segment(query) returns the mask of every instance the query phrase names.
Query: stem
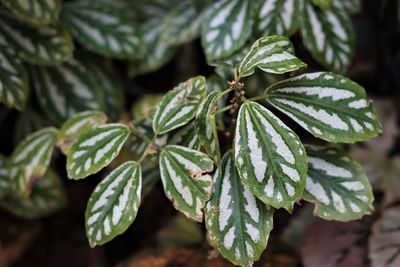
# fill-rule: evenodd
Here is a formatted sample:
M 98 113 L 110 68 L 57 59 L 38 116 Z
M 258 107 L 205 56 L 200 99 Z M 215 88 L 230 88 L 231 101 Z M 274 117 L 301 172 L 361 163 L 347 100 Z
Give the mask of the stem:
M 225 112 L 231 109 L 232 107 L 232 105 L 227 105 L 229 106 L 226 106 L 216 111 L 215 114 L 217 114 Z
M 149 154 L 148 151 L 151 146 L 153 146 L 157 136 L 158 135 L 154 134 L 151 140 L 148 137 L 147 139 L 151 141 L 147 144 L 146 148 L 141 156 L 137 161 L 139 164 L 146 158 L 146 156 Z
M 247 99 L 249 101 L 254 101 L 262 99 L 266 99 L 268 96 L 268 94 L 264 94 L 262 95 L 261 95 Z

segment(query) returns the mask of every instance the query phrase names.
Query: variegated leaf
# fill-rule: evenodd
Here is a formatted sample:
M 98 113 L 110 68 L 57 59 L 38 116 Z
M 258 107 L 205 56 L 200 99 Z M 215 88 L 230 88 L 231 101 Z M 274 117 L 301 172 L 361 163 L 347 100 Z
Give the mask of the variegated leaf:
M 372 234 L 369 239 L 369 257 L 371 261 L 371 267 L 395 267 L 400 266 L 400 206 L 396 206 L 383 211 L 382 216 L 379 220 L 375 222 L 372 228 Z
M 221 92 L 227 89 L 228 87 L 227 81 L 225 79 L 218 75 L 212 75 L 208 77 L 207 78 L 207 85 L 209 94 L 211 92 L 212 92 L 216 91 Z M 221 96 L 218 102 L 218 108 L 222 108 L 227 102 L 228 97 L 225 93 L 225 95 Z
M 308 66 L 294 55 L 294 49 L 290 41 L 286 37 L 274 35 L 267 37 L 263 37 L 259 39 L 254 43 L 249 51 L 240 64 L 239 69 L 239 73 L 243 78 L 254 73 L 256 67 L 257 67 L 264 71 L 269 73 L 280 74 L 297 70 Z
M 75 60 L 71 60 L 61 65 L 50 67 L 40 67 L 32 68 L 32 72 L 33 76 L 36 95 L 43 110 L 49 118 L 53 119 L 55 122 L 62 123 L 74 114 L 81 111 L 92 110 L 104 110 L 103 95 L 99 88 L 93 75 L 83 64 Z
M 317 6 L 323 9 L 329 9 L 331 6 L 333 2 L 333 0 L 311 0 L 312 3 Z M 345 0 L 347 1 L 349 0 Z
M 188 217 L 201 222 L 203 219 L 203 209 L 211 194 L 212 184 L 212 178 L 208 173 L 213 170 L 213 161 L 205 154 L 201 152 L 181 146 L 169 145 L 162 149 L 159 160 L 161 178 L 166 195 L 172 202 L 175 208 L 183 213 Z
M 162 134 L 171 131 L 188 123 L 195 116 L 200 103 L 205 96 L 207 90 L 206 79 L 202 76 L 197 76 L 186 81 L 180 84 L 164 96 L 155 113 L 153 123 L 153 129 L 156 134 Z
M 280 82 L 273 85 L 267 89 L 267 101 L 275 107 L 290 117 L 315 136 L 330 142 L 335 142 L 352 143 L 372 138 L 381 132 L 381 126 L 378 120 L 374 106 L 371 101 L 367 101 L 364 89 L 361 86 L 350 80 L 342 76 L 327 72 L 317 72 L 297 76 Z
M 73 49 L 72 39 L 66 29 L 60 25 L 56 26 L 37 26 L 24 23 L 2 8 L 0 11 L 0 43 L 4 43 L 14 48 L 18 56 L 23 60 L 33 64 L 48 65 L 58 64 L 71 58 Z
M 253 0 L 221 0 L 223 1 L 216 2 L 210 7 L 203 22 L 201 36 L 202 45 L 206 54 L 208 61 L 213 61 L 217 59 L 226 57 L 232 54 L 243 46 L 251 34 L 253 23 L 253 7 L 252 9 Z
M 221 68 L 225 68 L 224 72 L 226 72 L 230 75 L 234 76 L 235 72 L 235 71 L 239 66 L 244 57 L 247 55 L 250 50 L 252 44 L 250 42 L 246 42 L 240 49 L 225 57 L 216 59 L 208 62 L 209 65 L 214 66 Z M 229 79 L 226 75 L 225 78 Z
M 96 82 L 97 86 L 101 92 L 104 98 L 104 106 L 105 112 L 111 119 L 115 121 L 120 119 L 122 111 L 124 110 L 125 101 L 125 97 L 123 87 L 120 79 L 117 75 L 115 71 L 110 67 L 102 59 L 98 58 L 94 58 L 85 57 L 82 62 L 85 66 L 91 73 Z
M 144 36 L 145 57 L 139 61 L 134 61 L 130 63 L 129 68 L 129 72 L 130 76 L 141 74 L 145 74 L 153 71 L 158 69 L 165 64 L 171 60 L 177 50 L 175 46 L 171 46 L 166 44 L 162 39 L 162 22 L 159 17 L 155 17 L 143 24 L 142 29 Z
M 85 112 L 81 112 L 76 114 L 71 117 L 64 123 L 59 131 L 57 138 L 57 145 L 64 154 L 67 155 L 72 145 L 76 140 L 79 136 L 86 132 L 94 126 L 96 125 L 103 124 L 107 121 L 107 116 L 103 112 L 97 111 L 87 111 Z
M 192 149 L 196 150 L 200 150 L 201 145 L 200 142 L 198 134 L 196 130 L 196 127 L 194 122 L 192 122 L 187 125 L 183 127 L 178 129 L 169 137 L 168 144 L 174 145 L 178 145 L 186 147 Z
M 189 42 L 198 37 L 202 20 L 205 13 L 198 14 L 192 1 L 182 1 L 177 7 L 172 9 L 164 18 L 162 25 L 162 35 L 161 40 L 168 45 L 180 45 Z
M 56 23 L 58 19 L 59 13 L 61 9 L 61 1 L 59 0 L 1 0 L 2 3 L 11 10 L 16 15 L 20 18 L 28 22 L 38 24 L 43 24 Z
M 139 164 L 133 161 L 128 161 L 117 168 L 107 175 L 95 189 L 89 199 L 85 215 L 86 232 L 91 248 L 97 245 L 101 245 L 112 240 L 116 236 L 121 234 L 131 225 L 135 218 L 140 204 L 142 183 L 141 169 Z
M 133 17 L 128 6 L 121 1 L 115 3 L 108 1 L 77 1 L 64 4 L 62 14 L 63 21 L 71 31 L 74 37 L 84 46 L 93 51 L 103 55 L 124 59 L 141 57 L 142 49 L 142 34 Z
M 242 266 L 252 266 L 253 262 L 258 259 L 267 246 L 269 234 L 273 226 L 273 209 L 267 206 L 256 198 L 242 183 L 240 179 L 234 164 L 231 151 L 223 157 L 220 168 L 217 169 L 214 178 L 214 184 L 213 195 L 211 199 L 207 204 L 205 210 L 205 220 L 209 239 L 213 245 L 226 258 L 233 263 Z
M 306 200 L 315 203 L 314 215 L 329 220 L 349 221 L 350 220 L 360 219 L 364 215 L 371 214 L 373 210 L 372 201 L 373 203 L 373 196 L 371 187 L 364 171 L 361 166 L 342 153 L 334 149 L 311 147 L 307 147 L 308 163 L 308 172 L 306 182 L 306 186 L 303 197 Z
M 198 137 L 202 146 L 208 155 L 210 155 L 219 166 L 221 160 L 220 149 L 218 135 L 216 127 L 215 114 L 217 107 L 217 103 L 220 97 L 220 93 L 216 91 L 209 93 L 200 105 L 196 117 L 196 128 Z
M 31 195 L 27 198 L 21 198 L 11 194 L 0 201 L 0 206 L 9 212 L 19 217 L 29 219 L 35 219 L 50 215 L 57 211 L 65 206 L 67 202 L 67 198 L 63 182 L 55 172 L 50 169 L 33 185 Z
M 295 202 L 301 198 L 304 188 L 307 169 L 307 156 L 304 148 L 296 134 L 274 115 L 268 110 L 256 102 L 248 101 L 240 107 L 236 128 L 234 146 L 235 163 L 241 178 L 244 184 L 249 187 L 250 191 L 263 202 L 276 208 L 284 208 L 291 211 Z
M 1 203 L 1 199 L 8 194 L 9 194 L 12 188 L 9 175 L 9 171 L 8 167 L 7 158 L 6 158 L 0 154 L 0 201 Z
M 88 131 L 81 135 L 75 143 L 71 147 L 67 157 L 67 167 L 68 177 L 72 179 L 81 179 L 87 177 L 88 175 L 96 173 L 111 162 L 118 154 L 129 135 L 130 131 L 126 125 L 117 123 L 94 126 Z
M 339 0 L 333 0 L 333 6 L 339 9 L 340 9 L 344 10 L 351 14 L 360 12 L 362 8 L 362 5 L 361 0 L 349 0 L 345 1 Z
M 299 29 L 301 21 L 302 10 L 304 2 L 303 0 L 261 0 L 258 8 L 256 20 L 256 30 L 264 36 L 277 35 L 283 35 L 289 37 L 295 33 Z
M 313 6 L 307 1 L 305 3 L 303 19 L 302 34 L 304 44 L 310 52 L 314 59 L 328 69 L 340 72 L 344 72 L 350 64 L 354 53 L 354 30 L 349 15 L 343 10 L 332 8 L 328 10 L 322 10 Z
M 20 111 L 24 110 L 28 96 L 28 79 L 25 67 L 16 54 L 11 48 L 4 45 L 0 44 L 0 102 L 4 103 L 8 107 L 14 107 Z
M 44 175 L 48 168 L 56 141 L 57 131 L 55 128 L 49 127 L 35 132 L 29 135 L 17 145 L 12 154 L 9 162 L 10 168 L 10 178 L 14 188 L 18 195 L 25 197 L 30 194 L 31 188 L 36 179 L 37 179 Z

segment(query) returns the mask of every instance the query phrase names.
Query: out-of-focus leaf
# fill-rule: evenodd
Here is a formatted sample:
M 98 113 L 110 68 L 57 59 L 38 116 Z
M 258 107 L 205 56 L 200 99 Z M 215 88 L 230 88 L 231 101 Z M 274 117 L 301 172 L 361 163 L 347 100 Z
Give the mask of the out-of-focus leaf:
M 318 219 L 308 227 L 304 243 L 301 250 L 302 260 L 305 267 L 350 267 L 363 267 L 368 266 L 367 259 L 367 237 L 369 233 L 369 228 L 371 224 L 371 218 L 367 217 L 362 220 L 343 223 L 344 222 L 331 222 Z
M 369 239 L 369 258 L 371 261 L 371 267 L 396 267 L 400 266 L 400 207 L 398 206 L 386 210 L 382 213 L 382 217 L 376 222 L 374 224 L 372 228 L 372 234 Z

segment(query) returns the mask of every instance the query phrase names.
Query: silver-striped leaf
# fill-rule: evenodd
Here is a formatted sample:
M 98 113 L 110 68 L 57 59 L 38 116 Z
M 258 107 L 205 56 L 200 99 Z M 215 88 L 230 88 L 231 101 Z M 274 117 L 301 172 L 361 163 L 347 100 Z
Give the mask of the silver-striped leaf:
M 50 169 L 33 185 L 31 194 L 26 198 L 22 198 L 15 195 L 9 195 L 0 201 L 0 206 L 9 212 L 19 217 L 29 219 L 36 219 L 50 215 L 67 205 L 67 197 L 63 182 L 59 176 L 53 171 Z
M 58 19 L 59 13 L 61 9 L 61 1 L 59 0 L 1 0 L 2 3 L 11 10 L 16 15 L 20 18 L 28 22 L 36 24 L 43 24 L 56 23 Z
M 48 127 L 35 132 L 26 137 L 17 145 L 12 154 L 9 161 L 10 171 L 10 179 L 17 194 L 24 197 L 29 195 L 33 184 L 37 179 L 44 175 L 48 168 L 54 148 L 58 130 L 52 127 Z
M 310 0 L 313 4 L 321 8 L 322 9 L 328 9 L 332 6 L 333 0 Z M 347 1 L 349 0 L 345 0 Z
M 266 204 L 278 208 L 284 208 L 290 212 L 293 208 L 294 203 L 301 198 L 304 188 L 307 169 L 307 156 L 304 148 L 296 134 L 274 115 L 268 110 L 256 102 L 248 101 L 241 106 L 239 111 L 235 135 L 234 146 L 235 163 L 243 183 L 247 186 L 253 194 Z
M 162 30 L 162 22 L 161 17 L 156 16 L 147 21 L 141 26 L 144 37 L 143 36 L 144 41 L 145 57 L 139 61 L 134 61 L 130 62 L 129 67 L 129 75 L 132 76 L 148 73 L 158 69 L 162 66 L 169 62 L 172 58 L 177 50 L 177 47 L 168 45 L 165 41 L 162 40 L 163 31 Z
M 378 135 L 382 130 L 376 114 L 375 108 L 372 102 L 366 99 L 366 94 L 364 90 L 361 86 L 347 78 L 339 75 L 327 72 L 315 72 L 301 75 L 282 81 L 271 86 L 266 90 L 267 96 L 267 101 L 272 105 L 290 117 L 305 129 L 315 136 L 327 141 L 332 142 L 352 143 L 369 139 Z
M 315 7 L 306 1 L 304 7 L 302 34 L 304 44 L 315 60 L 328 69 L 339 72 L 345 72 L 351 62 L 354 52 L 355 40 L 354 35 L 354 31 L 350 17 L 345 11 L 336 8 L 332 8 L 328 10 L 323 10 Z
M 215 112 L 217 108 L 217 104 L 221 94 L 217 91 L 209 93 L 200 105 L 197 113 L 195 122 L 197 134 L 200 141 L 201 145 L 208 155 L 212 157 L 218 166 L 220 164 L 221 158 L 219 142 L 217 130 L 216 125 Z
M 333 6 L 339 9 L 345 10 L 347 12 L 351 14 L 360 12 L 362 8 L 362 4 L 361 0 L 349 0 L 345 1 L 339 0 L 333 0 Z
M 253 0 L 221 0 L 223 1 L 215 2 L 207 11 L 207 13 L 203 22 L 201 33 L 201 40 L 204 51 L 209 62 L 229 56 L 242 47 L 250 36 L 252 31 L 253 21 Z
M 223 156 L 221 165 L 216 171 L 214 178 L 213 194 L 205 209 L 205 219 L 208 236 L 211 242 L 223 256 L 233 263 L 242 266 L 252 266 L 253 262 L 259 259 L 260 255 L 265 249 L 267 245 L 269 234 L 273 226 L 273 209 L 267 206 L 255 197 L 241 181 L 235 167 L 231 151 Z
M 141 168 L 137 162 L 129 161 L 124 163 L 115 169 L 102 180 L 97 186 L 91 195 L 88 202 L 85 214 L 85 220 L 86 232 L 91 248 L 108 242 L 118 235 L 122 234 L 131 225 L 135 218 L 140 204 L 142 183 Z
M 361 166 L 339 151 L 335 149 L 325 148 L 320 148 L 308 146 L 306 151 L 308 156 L 308 170 L 305 190 L 303 196 L 304 199 L 315 204 L 314 215 L 327 220 L 331 220 L 346 221 L 359 219 L 363 216 L 372 213 L 373 209 L 372 203 L 374 199 L 369 181 L 364 171 Z
M 203 219 L 203 209 L 211 194 L 212 186 L 212 177 L 208 173 L 213 170 L 213 161 L 205 154 L 199 151 L 180 146 L 172 145 L 168 145 L 161 150 L 159 162 L 161 178 L 166 196 L 171 200 L 175 208 L 191 219 L 201 222 Z
M 256 17 L 256 30 L 264 36 L 277 35 L 283 35 L 289 37 L 295 33 L 299 29 L 301 22 L 301 18 L 304 1 L 302 0 L 259 0 L 259 5 Z
M 186 124 L 195 117 L 199 105 L 205 96 L 207 89 L 206 79 L 202 76 L 196 76 L 180 84 L 172 90 L 165 94 L 155 113 L 153 121 L 153 129 L 156 134 L 162 134 L 180 127 Z
M 194 122 L 192 122 L 187 125 L 183 127 L 178 129 L 172 134 L 170 136 L 168 139 L 168 144 L 174 145 L 178 145 L 186 147 L 192 149 L 196 150 L 200 150 L 201 146 L 199 136 L 196 130 L 196 126 Z
M 16 54 L 11 48 L 4 45 L 0 44 L 0 102 L 4 103 L 8 107 L 13 107 L 22 112 L 25 108 L 28 96 L 28 78 L 26 70 L 23 64 Z
M 368 254 L 371 261 L 371 267 L 396 267 L 400 266 L 400 255 L 399 251 L 400 245 L 400 206 L 395 206 L 383 211 L 380 219 L 375 222 L 372 228 L 372 233 L 369 239 L 369 252 Z
M 297 70 L 306 67 L 307 65 L 295 56 L 293 46 L 287 37 L 274 35 L 267 37 L 262 37 L 253 44 L 250 50 L 240 63 L 239 70 L 241 77 L 252 75 L 257 67 L 263 71 L 268 73 L 281 74 Z
M 97 86 L 104 98 L 104 107 L 105 113 L 109 116 L 111 120 L 115 121 L 119 120 L 124 109 L 125 103 L 125 98 L 124 91 L 121 80 L 113 68 L 106 64 L 105 60 L 95 57 L 86 56 L 81 58 L 82 62 L 85 66 L 91 73 L 96 82 Z
M 214 74 L 212 75 L 207 77 L 207 85 L 209 94 L 211 92 L 212 92 L 216 91 L 221 92 L 227 89 L 228 87 L 227 80 L 218 75 Z M 228 98 L 228 95 L 224 94 L 226 95 L 221 96 L 218 102 L 218 108 L 220 108 L 224 107 L 227 102 Z
M 198 14 L 192 1 L 182 1 L 182 3 L 179 3 L 177 7 L 172 9 L 164 18 L 162 25 L 162 35 L 161 40 L 168 45 L 174 46 L 183 44 L 191 41 L 198 37 L 200 30 L 201 23 L 204 15 L 204 11 Z
M 95 79 L 90 70 L 85 67 L 82 63 L 73 59 L 63 64 L 52 67 L 36 67 L 31 69 L 37 98 L 42 109 L 46 115 L 54 121 L 60 124 L 67 120 L 71 116 L 81 111 L 92 110 L 103 110 L 104 106 L 103 95 Z
M 62 25 L 51 26 L 26 24 L 15 17 L 4 9 L 0 9 L 0 43 L 4 43 L 14 48 L 17 54 L 22 60 L 32 64 L 49 65 L 59 64 L 71 58 L 74 47 L 73 44 L 72 39 L 67 30 Z
M 93 127 L 88 131 L 81 135 L 71 147 L 67 157 L 67 167 L 68 177 L 71 179 L 81 179 L 87 177 L 88 175 L 96 173 L 109 164 L 119 153 L 130 133 L 129 127 L 123 124 L 117 123 L 112 123 L 108 124 L 100 125 Z
M 97 53 L 104 55 L 121 59 L 138 58 L 142 56 L 142 47 L 143 43 L 141 31 L 127 5 L 124 5 L 122 1 L 117 2 L 103 1 L 77 1 L 64 4 L 62 12 L 62 19 L 77 40 L 85 47 Z
M 7 164 L 8 159 L 7 158 L 0 154 L 0 201 L 1 203 L 1 199 L 8 194 L 9 194 L 12 188 L 10 181 L 8 163 Z
M 59 131 L 57 138 L 57 145 L 64 154 L 67 155 L 72 145 L 76 140 L 79 136 L 86 132 L 94 126 L 96 125 L 103 124 L 107 121 L 107 116 L 103 112 L 97 111 L 87 111 L 81 112 L 76 114 L 71 117 L 64 123 Z

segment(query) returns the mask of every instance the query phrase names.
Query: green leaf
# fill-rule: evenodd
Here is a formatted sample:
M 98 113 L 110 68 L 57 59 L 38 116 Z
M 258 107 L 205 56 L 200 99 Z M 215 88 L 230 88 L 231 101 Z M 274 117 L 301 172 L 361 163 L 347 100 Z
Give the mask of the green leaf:
M 214 184 L 213 195 L 211 199 L 207 204 L 205 210 L 205 221 L 209 239 L 213 245 L 226 258 L 233 263 L 242 266 L 252 266 L 253 262 L 259 259 L 261 253 L 265 250 L 270 232 L 273 226 L 273 210 L 257 199 L 253 195 L 242 183 L 233 162 L 232 153 L 228 152 L 223 158 L 220 168 L 217 169 L 214 178 Z
M 317 6 L 321 8 L 322 9 L 329 9 L 331 7 L 333 0 L 311 0 L 312 3 Z M 347 1 L 349 0 L 345 0 Z
M 28 96 L 28 79 L 26 70 L 23 64 L 17 56 L 15 52 L 9 47 L 5 45 L 0 44 L 0 102 L 2 102 L 8 107 L 14 107 L 20 111 L 23 111 L 25 108 Z
M 79 136 L 86 132 L 94 126 L 96 125 L 103 124 L 107 121 L 107 116 L 103 112 L 97 111 L 88 111 L 82 112 L 76 114 L 71 117 L 64 123 L 59 131 L 57 138 L 57 145 L 66 156 L 69 152 L 70 148 Z
M 32 184 L 37 179 L 44 175 L 48 168 L 56 141 L 57 131 L 55 128 L 49 127 L 35 132 L 29 135 L 17 145 L 12 154 L 9 162 L 10 166 L 10 178 L 13 184 L 14 188 L 18 195 L 26 197 L 30 194 Z
M 284 208 L 290 212 L 295 202 L 301 198 L 304 189 L 307 169 L 307 158 L 305 150 L 296 134 L 268 110 L 256 102 L 247 101 L 240 108 L 237 122 L 234 145 L 235 163 L 241 178 L 244 184 L 249 187 L 250 191 L 263 202 L 276 208 Z
M 268 102 L 281 111 L 289 116 L 305 129 L 317 137 L 330 142 L 352 143 L 359 141 L 366 140 L 376 136 L 381 132 L 381 126 L 377 118 L 375 108 L 371 101 L 367 101 L 365 91 L 361 86 L 350 80 L 342 76 L 327 72 L 317 72 L 302 75 L 282 81 L 273 85 L 266 90 Z
M 216 91 L 221 92 L 227 89 L 228 87 L 227 81 L 223 78 L 220 76 L 215 74 L 208 77 L 207 78 L 207 82 L 208 92 L 211 92 Z M 222 95 L 224 96 L 221 96 L 218 102 L 218 108 L 222 108 L 227 103 L 228 97 L 227 95 Z
M 58 19 L 59 13 L 61 9 L 61 0 L 21 0 L 17 1 L 13 0 L 1 0 L 2 3 L 11 10 L 16 15 L 20 18 L 28 22 L 38 24 L 43 24 L 56 23 Z
M 220 93 L 216 91 L 213 92 L 209 93 L 200 105 L 196 117 L 196 126 L 197 134 L 199 138 L 201 145 L 204 149 L 208 155 L 210 155 L 216 162 L 218 166 L 221 160 L 219 141 L 216 127 L 215 114 L 217 107 L 217 103 L 220 97 Z
M 29 219 L 35 219 L 50 215 L 62 208 L 67 204 L 67 197 L 63 183 L 59 176 L 53 171 L 50 169 L 33 185 L 31 195 L 27 198 L 20 198 L 16 196 L 10 195 L 0 201 L 0 206 L 9 212 L 19 217 Z
M 339 0 L 333 0 L 333 6 L 339 9 L 345 10 L 347 12 L 351 14 L 360 12 L 362 8 L 362 5 L 361 0 L 349 0 L 345 1 Z
M 113 121 L 119 120 L 124 109 L 125 103 L 125 97 L 121 79 L 117 75 L 115 71 L 110 66 L 106 65 L 106 62 L 100 58 L 90 57 L 86 56 L 82 62 L 85 66 L 91 73 L 96 82 L 96 84 L 101 93 L 104 97 L 104 106 L 106 114 L 110 116 Z
M 306 182 L 306 187 L 302 198 L 315 204 L 314 214 L 319 217 L 329 220 L 333 220 L 346 221 L 359 219 L 364 215 L 372 213 L 373 209 L 372 203 L 373 201 L 373 196 L 370 184 L 362 167 L 341 152 L 334 149 L 327 148 L 307 147 L 308 161 L 308 172 Z
M 177 50 L 176 47 L 168 45 L 162 38 L 163 31 L 162 30 L 162 22 L 159 17 L 155 17 L 143 23 L 142 30 L 144 37 L 145 57 L 139 61 L 134 61 L 130 63 L 129 68 L 129 72 L 130 76 L 134 76 L 140 74 L 145 74 L 153 71 L 158 69 L 165 64 L 171 60 Z
M 372 234 L 369 239 L 369 252 L 368 254 L 371 261 L 371 267 L 395 267 L 400 265 L 400 255 L 399 251 L 400 243 L 400 206 L 396 206 L 383 211 L 381 218 L 375 222 L 372 228 Z
M 312 6 L 307 0 L 304 9 L 302 32 L 303 42 L 306 47 L 310 52 L 314 59 L 328 69 L 340 72 L 345 72 L 351 62 L 354 52 L 354 30 L 349 15 L 343 10 L 335 8 L 327 10 L 322 10 Z
M 257 67 L 264 71 L 269 73 L 280 74 L 297 70 L 308 66 L 294 55 L 294 49 L 288 38 L 281 36 L 273 35 L 275 36 L 264 37 L 260 38 L 254 43 L 249 51 L 240 64 L 239 71 L 242 78 L 253 74 L 256 67 Z
M 180 84 L 164 96 L 155 113 L 153 123 L 153 129 L 156 134 L 162 134 L 180 127 L 188 123 L 195 116 L 200 103 L 205 96 L 207 90 L 206 79 L 202 76 L 197 76 L 186 81 Z
M 32 68 L 33 80 L 37 98 L 42 109 L 48 117 L 60 124 L 76 113 L 81 111 L 92 110 L 103 110 L 103 96 L 91 71 L 78 61 L 74 60 L 70 60 L 62 65 L 51 67 L 40 67 Z
M 177 7 L 172 9 L 164 18 L 162 26 L 162 35 L 161 40 L 168 45 L 180 45 L 191 41 L 198 37 L 202 20 L 204 16 L 204 13 L 197 14 L 196 10 L 193 3 L 190 1 L 180 3 Z
M 128 6 L 122 4 L 123 2 L 114 3 L 107 1 L 78 1 L 64 4 L 62 15 L 63 22 L 67 25 L 76 39 L 85 47 L 95 52 L 103 55 L 122 59 L 137 58 L 141 56 L 142 50 L 142 34 L 133 17 Z
M 139 164 L 133 161 L 128 161 L 118 167 L 105 177 L 100 184 L 98 184 L 89 199 L 85 215 L 86 232 L 91 248 L 97 245 L 101 245 L 110 241 L 115 237 L 123 233 L 131 225 L 135 218 L 140 204 L 142 183 L 141 169 Z
M 212 178 L 208 173 L 213 170 L 213 161 L 204 153 L 191 149 L 180 146 L 170 145 L 162 149 L 159 160 L 161 178 L 166 195 L 172 202 L 175 208 L 190 218 L 201 222 L 203 219 L 203 209 L 211 194 L 212 184 Z
M 208 62 L 209 65 L 214 66 L 221 68 L 225 68 L 224 72 L 225 71 L 233 76 L 234 76 L 235 71 L 239 66 L 244 57 L 247 55 L 250 50 L 252 44 L 250 42 L 246 42 L 240 49 L 225 57 L 216 59 Z M 218 73 L 217 69 L 216 72 Z M 224 76 L 227 78 L 229 77 Z
M 0 154 L 0 202 L 3 197 L 10 193 L 11 189 L 11 185 L 9 177 L 9 172 L 7 160 L 5 157 Z
M 139 121 L 150 117 L 153 118 L 155 110 L 161 101 L 164 95 L 160 94 L 148 94 L 142 96 L 132 104 L 131 113 L 133 117 L 136 121 Z
M 58 64 L 71 58 L 74 47 L 71 37 L 65 28 L 60 25 L 54 26 L 37 26 L 24 23 L 3 9 L 0 9 L 0 43 L 4 43 L 14 48 L 18 56 L 23 60 L 33 64 L 48 65 Z
M 278 35 L 283 35 L 289 37 L 295 33 L 299 29 L 301 22 L 302 9 L 304 0 L 266 0 L 264 1 L 260 1 L 260 5 L 256 16 L 256 28 L 258 32 L 262 33 L 263 36 Z
M 201 39 L 202 45 L 206 54 L 208 61 L 213 61 L 217 59 L 229 56 L 242 47 L 251 34 L 253 23 L 253 8 L 251 7 L 254 1 L 240 0 L 223 0 L 213 4 L 209 9 L 202 26 Z
M 200 142 L 198 134 L 196 130 L 195 123 L 193 122 L 175 131 L 170 137 L 168 141 L 168 144 L 184 146 L 185 147 L 196 150 L 200 150 L 201 145 Z
M 78 139 L 72 146 L 67 156 L 67 167 L 68 177 L 71 179 L 81 179 L 87 177 L 88 175 L 96 173 L 111 162 L 118 154 L 130 133 L 128 126 L 118 123 L 112 123 L 108 124 L 100 125 L 93 127 L 88 131 L 81 135 Z

